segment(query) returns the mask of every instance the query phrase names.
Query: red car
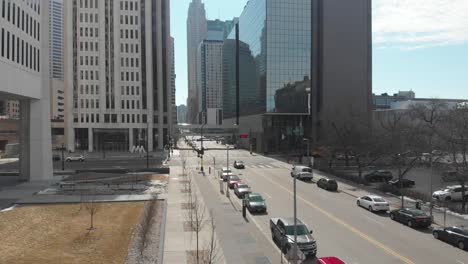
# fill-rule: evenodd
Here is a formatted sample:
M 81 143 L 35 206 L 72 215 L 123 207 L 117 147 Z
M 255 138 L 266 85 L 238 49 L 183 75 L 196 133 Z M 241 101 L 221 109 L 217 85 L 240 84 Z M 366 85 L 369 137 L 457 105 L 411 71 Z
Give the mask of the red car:
M 230 175 L 228 179 L 228 185 L 230 189 L 233 189 L 235 185 L 236 184 L 241 182 L 241 180 L 238 176 L 234 175 Z
M 334 257 L 323 257 L 318 259 L 318 263 L 323 264 L 345 264 L 345 262 L 344 262 L 338 258 Z

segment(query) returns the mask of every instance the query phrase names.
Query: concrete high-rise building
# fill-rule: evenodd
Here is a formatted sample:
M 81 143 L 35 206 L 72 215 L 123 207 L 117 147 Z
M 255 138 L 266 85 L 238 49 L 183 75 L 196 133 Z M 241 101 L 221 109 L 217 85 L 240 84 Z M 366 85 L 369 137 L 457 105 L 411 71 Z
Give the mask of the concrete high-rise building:
M 199 56 L 197 60 L 198 77 L 199 101 L 200 118 L 205 118 L 200 122 L 215 125 L 220 125 L 222 122 L 222 111 L 223 106 L 222 89 L 223 80 L 222 76 L 223 72 L 222 66 L 223 66 L 223 40 L 205 40 L 201 42 L 197 53 Z M 221 118 L 216 118 L 217 115 Z
M 192 0 L 189 7 L 187 22 L 187 34 L 188 78 L 188 96 L 187 100 L 188 114 L 188 123 L 197 123 L 199 108 L 198 110 L 199 95 L 197 91 L 197 52 L 199 45 L 207 36 L 207 24 L 204 4 L 199 0 Z
M 49 0 L 49 26 L 50 30 L 49 43 L 49 56 L 50 68 L 49 66 L 51 80 L 50 84 L 51 104 L 51 120 L 64 120 L 64 77 L 64 48 L 63 37 L 64 33 L 63 28 L 64 21 L 63 20 L 63 0 Z
M 150 151 L 163 149 L 169 140 L 173 122 L 171 80 L 170 0 L 128 0 L 124 1 L 104 0 L 70 0 L 65 2 L 66 35 L 65 40 L 66 136 L 68 150 L 109 151 L 125 151 L 132 150 L 134 146 L 142 146 Z
M 238 21 L 238 18 L 234 18 L 233 20 L 222 21 L 218 19 L 214 20 L 208 20 L 207 23 L 207 40 L 213 40 L 224 41 L 235 25 Z
M 239 19 L 240 101 L 240 109 L 239 132 L 252 135 L 249 139 L 244 140 L 238 143 L 247 148 L 252 144 L 253 149 L 259 151 L 292 151 L 304 148 L 304 139 L 308 139 L 312 146 L 319 144 L 331 133 L 334 124 L 358 118 L 370 121 L 372 85 L 372 59 L 371 0 L 344 1 L 340 0 L 298 0 L 294 1 L 280 0 L 250 0 L 246 5 Z M 223 67 L 224 121 L 227 125 L 236 123 L 236 107 L 234 98 L 236 86 L 236 35 L 233 29 L 224 43 L 223 52 Z M 229 98 L 233 103 L 228 103 Z
M 0 0 L 0 78 L 2 82 L 0 86 L 0 99 L 19 101 L 20 133 L 20 179 L 33 181 L 51 179 L 53 175 L 52 166 L 51 141 L 49 73 L 49 10 L 44 1 L 35 0 L 29 1 L 14 1 Z
M 179 105 L 178 107 L 177 105 L 177 110 L 178 114 L 177 115 L 179 124 L 183 124 L 187 123 L 187 106 L 185 105 Z
M 173 119 L 173 124 L 177 124 L 177 118 L 178 120 L 177 114 L 176 95 L 176 82 L 175 63 L 175 41 L 173 37 L 171 37 L 171 83 L 172 99 L 171 103 L 173 111 L 172 117 Z

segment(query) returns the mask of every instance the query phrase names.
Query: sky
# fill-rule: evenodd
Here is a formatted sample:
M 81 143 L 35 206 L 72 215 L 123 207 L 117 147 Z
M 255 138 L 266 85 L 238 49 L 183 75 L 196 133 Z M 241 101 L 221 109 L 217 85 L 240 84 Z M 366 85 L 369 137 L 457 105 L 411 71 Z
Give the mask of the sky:
M 400 91 L 413 90 L 417 97 L 428 98 L 441 98 L 468 99 L 468 14 L 468 0 L 373 0 L 373 92 L 377 94 L 386 92 L 390 94 Z M 187 92 L 187 56 L 186 23 L 188 7 L 191 0 L 171 0 L 171 34 L 175 38 L 176 96 L 177 105 L 186 104 Z M 202 0 L 205 4 L 207 19 L 218 19 L 225 20 L 240 16 L 247 0 L 232 0 L 228 1 L 212 0 Z

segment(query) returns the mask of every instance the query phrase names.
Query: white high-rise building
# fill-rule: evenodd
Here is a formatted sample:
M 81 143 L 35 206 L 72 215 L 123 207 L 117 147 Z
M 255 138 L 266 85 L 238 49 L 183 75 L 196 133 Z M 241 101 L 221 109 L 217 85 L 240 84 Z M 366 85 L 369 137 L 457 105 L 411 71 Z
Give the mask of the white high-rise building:
M 49 43 L 49 55 L 51 86 L 50 84 L 51 104 L 51 120 L 63 120 L 64 118 L 64 77 L 64 64 L 63 57 L 64 53 L 63 34 L 63 0 L 49 0 L 49 26 L 50 30 Z
M 170 18 L 170 0 L 66 0 L 65 4 L 66 32 L 65 37 L 66 137 L 68 149 L 72 151 L 78 150 L 99 151 L 123 151 L 132 150 L 134 146 L 142 146 L 150 151 L 163 148 L 170 138 L 172 123 L 171 61 Z
M 197 52 L 199 45 L 207 36 L 207 24 L 204 4 L 199 0 L 192 0 L 189 7 L 187 22 L 187 45 L 188 67 L 188 96 L 187 100 L 188 114 L 188 123 L 198 123 L 198 112 L 199 96 L 197 86 Z
M 20 179 L 25 180 L 46 180 L 53 178 L 51 147 L 50 102 L 49 79 L 49 10 L 44 2 L 39 0 L 21 1 L 0 0 L 0 100 L 19 100 L 20 134 Z
M 172 116 L 173 120 L 173 124 L 177 124 L 177 114 L 176 95 L 176 82 L 175 63 L 175 48 L 174 44 L 175 41 L 173 37 L 171 37 L 171 82 L 172 100 L 173 115 Z

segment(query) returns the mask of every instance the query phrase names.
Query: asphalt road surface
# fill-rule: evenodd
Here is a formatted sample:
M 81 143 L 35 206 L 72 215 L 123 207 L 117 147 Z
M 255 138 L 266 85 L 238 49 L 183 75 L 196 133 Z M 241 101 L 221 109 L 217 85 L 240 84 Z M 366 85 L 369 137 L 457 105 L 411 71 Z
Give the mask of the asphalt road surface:
M 336 256 L 351 264 L 374 263 L 385 264 L 404 263 L 408 264 L 419 263 L 468 264 L 468 252 L 432 238 L 432 229 L 412 229 L 390 219 L 387 214 L 380 214 L 372 213 L 356 206 L 355 198 L 342 192 L 330 192 L 317 188 L 315 182 L 319 177 L 316 173 L 313 183 L 297 181 L 297 199 L 298 217 L 308 225 L 314 232 L 318 247 L 318 256 Z M 266 198 L 268 209 L 268 215 L 249 215 L 249 219 L 259 231 L 256 239 L 265 241 L 269 248 L 268 253 L 272 263 L 277 263 L 279 251 L 271 240 L 271 234 L 269 228 L 269 219 L 273 217 L 284 217 L 293 216 L 293 183 L 290 173 L 291 165 L 269 158 L 257 155 L 251 156 L 246 150 L 229 150 L 230 159 L 229 163 L 230 167 L 235 160 L 244 160 L 247 169 L 241 170 L 232 169 L 238 174 L 242 180 L 251 186 L 253 192 L 259 192 Z M 211 150 L 205 153 L 205 172 L 211 167 L 226 166 L 227 151 Z M 189 151 L 189 163 L 198 164 L 199 160 L 193 152 Z M 213 142 L 205 143 L 205 147 L 209 147 Z M 315 263 L 315 260 L 309 260 L 304 263 Z M 233 200 L 238 199 L 232 194 Z

